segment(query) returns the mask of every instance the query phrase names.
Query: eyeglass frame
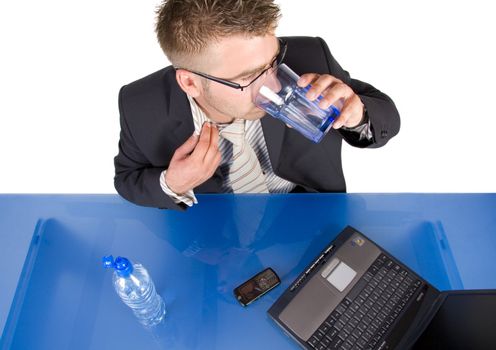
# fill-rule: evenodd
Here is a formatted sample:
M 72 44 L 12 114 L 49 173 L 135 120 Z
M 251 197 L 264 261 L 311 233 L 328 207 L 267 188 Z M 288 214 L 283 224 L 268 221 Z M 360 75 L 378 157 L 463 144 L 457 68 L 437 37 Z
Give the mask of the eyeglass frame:
M 251 85 L 259 78 L 271 69 L 279 66 L 283 61 L 285 57 L 287 49 L 287 42 L 280 38 L 278 38 L 279 44 L 279 50 L 274 60 L 270 63 L 269 67 L 261 71 L 251 82 L 246 85 L 241 85 L 232 81 L 212 76 L 208 74 L 190 70 L 183 68 L 175 67 L 176 70 L 182 69 L 207 79 L 230 87 L 236 89 L 243 91 L 243 90 Z

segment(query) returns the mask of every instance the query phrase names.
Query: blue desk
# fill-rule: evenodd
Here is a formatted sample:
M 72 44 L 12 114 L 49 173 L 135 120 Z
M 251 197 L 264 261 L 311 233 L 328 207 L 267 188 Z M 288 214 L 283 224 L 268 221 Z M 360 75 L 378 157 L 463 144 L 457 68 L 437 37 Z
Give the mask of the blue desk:
M 305 195 L 198 195 L 200 204 L 183 213 L 134 206 L 114 195 L 0 195 L 0 262 L 2 277 L 0 321 L 6 321 L 0 347 L 10 344 L 12 349 L 282 349 L 298 348 L 266 316 L 266 310 L 313 257 L 347 225 L 356 227 L 440 289 L 496 288 L 496 194 L 396 194 L 386 195 L 335 194 Z M 106 254 L 121 255 L 143 263 L 152 275 L 158 290 L 166 302 L 168 314 L 164 326 L 154 332 L 144 330 L 114 292 L 110 272 L 101 268 L 101 257 Z M 232 295 L 233 288 L 268 265 L 273 267 L 282 279 L 283 284 L 247 308 L 240 307 Z

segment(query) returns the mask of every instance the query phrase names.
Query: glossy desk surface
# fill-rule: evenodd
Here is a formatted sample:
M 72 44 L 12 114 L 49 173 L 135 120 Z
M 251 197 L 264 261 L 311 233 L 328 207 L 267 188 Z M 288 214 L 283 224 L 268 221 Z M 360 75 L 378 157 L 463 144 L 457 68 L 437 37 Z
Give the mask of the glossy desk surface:
M 115 195 L 0 195 L 0 263 L 2 274 L 0 326 L 5 322 L 0 348 L 27 349 L 294 349 L 299 348 L 267 317 L 266 310 L 322 248 L 327 244 L 347 225 L 354 226 L 441 290 L 456 289 L 496 288 L 496 194 L 296 194 L 292 195 L 198 195 L 200 203 L 185 213 L 134 206 Z M 167 306 L 166 323 L 151 333 L 140 326 L 129 309 L 119 300 L 113 289 L 110 272 L 101 267 L 101 257 L 106 254 L 121 255 L 142 263 L 149 271 Z M 233 297 L 232 289 L 267 266 L 272 266 L 282 279 L 281 285 L 248 307 L 242 308 Z

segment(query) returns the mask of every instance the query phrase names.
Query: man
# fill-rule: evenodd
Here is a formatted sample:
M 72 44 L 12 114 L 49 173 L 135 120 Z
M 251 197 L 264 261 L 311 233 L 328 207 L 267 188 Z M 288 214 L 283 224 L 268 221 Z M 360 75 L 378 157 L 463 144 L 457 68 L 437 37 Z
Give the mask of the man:
M 400 125 L 399 115 L 391 99 L 369 84 L 351 78 L 334 59 L 324 41 L 320 38 L 302 37 L 277 38 L 274 33 L 280 16 L 279 8 L 270 0 L 165 0 L 158 10 L 156 29 L 159 42 L 172 65 L 123 87 L 119 95 L 121 131 L 118 154 L 115 158 L 115 187 L 120 195 L 136 204 L 161 208 L 184 209 L 197 202 L 195 193 L 230 193 L 345 192 L 346 188 L 341 161 L 342 138 L 355 147 L 380 147 L 398 133 Z M 326 108 L 340 100 L 344 101 L 340 117 L 334 122 L 332 130 L 316 145 L 281 122 L 265 114 L 252 103 L 254 84 L 275 70 L 282 60 L 301 77 L 297 84 L 302 87 L 313 84 L 306 96 L 312 100 L 321 95 L 320 107 Z

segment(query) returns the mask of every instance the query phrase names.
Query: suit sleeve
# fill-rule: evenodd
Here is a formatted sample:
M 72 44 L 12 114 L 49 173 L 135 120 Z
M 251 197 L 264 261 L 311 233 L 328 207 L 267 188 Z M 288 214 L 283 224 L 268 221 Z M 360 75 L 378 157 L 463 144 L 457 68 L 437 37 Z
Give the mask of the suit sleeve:
M 119 153 L 114 159 L 115 172 L 114 183 L 115 188 L 122 197 L 131 202 L 142 206 L 155 207 L 163 209 L 171 209 L 184 210 L 186 206 L 182 203 L 177 204 L 168 196 L 163 191 L 160 185 L 160 177 L 165 168 L 152 166 L 140 150 L 136 144 L 128 124 L 123 106 L 123 97 L 126 86 L 119 91 L 119 101 L 120 123 L 121 128 L 119 144 Z
M 350 145 L 363 148 L 368 147 L 374 148 L 383 146 L 400 131 L 400 117 L 393 101 L 385 94 L 367 83 L 351 78 L 348 72 L 343 69 L 331 54 L 327 45 L 323 39 L 318 38 L 326 56 L 330 74 L 340 79 L 352 88 L 355 93 L 359 96 L 366 108 L 367 117 L 369 118 L 373 136 L 372 140 L 360 139 L 358 133 L 349 130 L 339 129 L 343 137 Z

